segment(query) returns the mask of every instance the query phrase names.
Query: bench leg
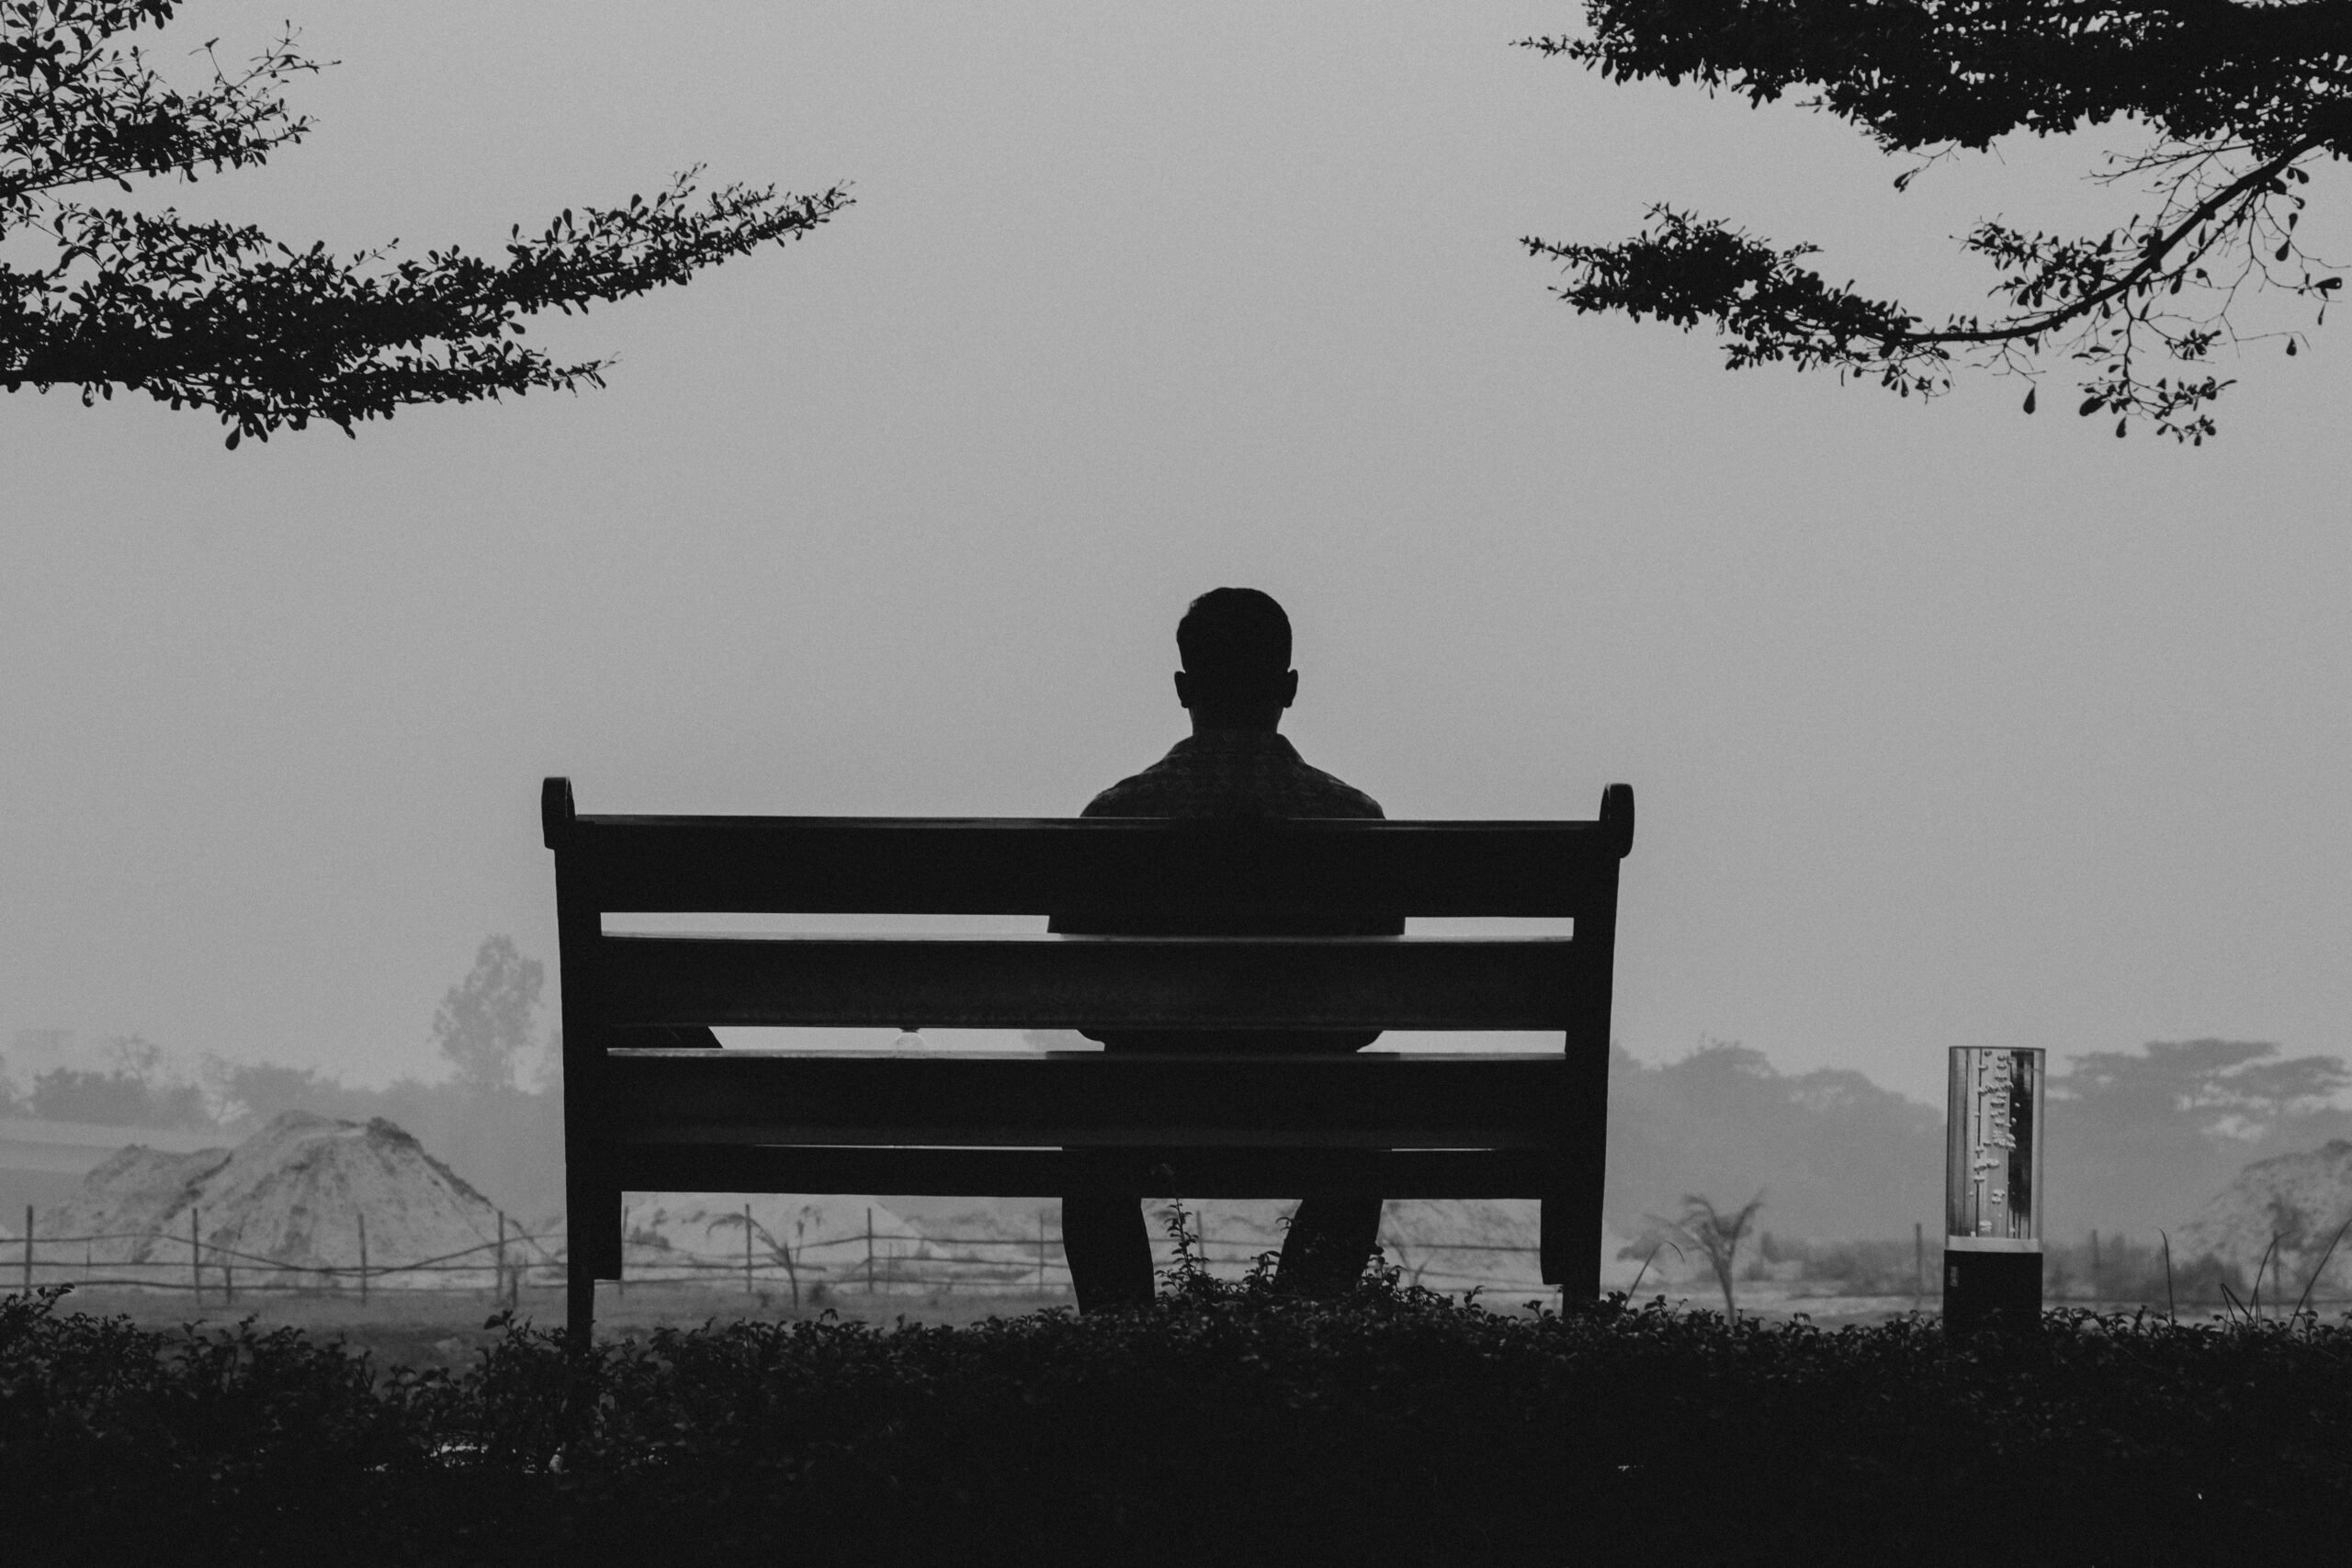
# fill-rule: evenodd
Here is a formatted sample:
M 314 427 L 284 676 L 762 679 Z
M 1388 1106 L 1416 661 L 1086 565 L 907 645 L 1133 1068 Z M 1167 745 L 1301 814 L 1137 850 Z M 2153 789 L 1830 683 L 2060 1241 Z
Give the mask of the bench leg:
M 1543 1280 L 1562 1287 L 1564 1303 L 1599 1300 L 1600 1293 L 1601 1251 L 1604 1233 L 1602 1213 L 1606 1162 L 1608 1052 L 1605 1046 L 1585 1051 L 1577 1063 L 1558 1161 L 1560 1185 L 1541 1201 L 1540 1252 Z
M 569 1262 L 567 1272 L 567 1330 L 569 1342 L 574 1349 L 584 1350 L 593 1344 L 593 1325 L 595 1281 L 593 1271 L 578 1259 Z
M 1588 1196 L 1553 1196 L 1542 1201 L 1540 1228 L 1542 1276 L 1545 1283 L 1562 1287 L 1564 1302 L 1591 1301 L 1600 1298 L 1602 1236 L 1600 1197 L 1597 1190 Z
M 611 1190 L 598 1190 L 593 1179 L 567 1181 L 567 1329 L 574 1348 L 583 1349 L 592 1343 L 595 1282 L 598 1279 L 621 1277 L 621 1194 Z

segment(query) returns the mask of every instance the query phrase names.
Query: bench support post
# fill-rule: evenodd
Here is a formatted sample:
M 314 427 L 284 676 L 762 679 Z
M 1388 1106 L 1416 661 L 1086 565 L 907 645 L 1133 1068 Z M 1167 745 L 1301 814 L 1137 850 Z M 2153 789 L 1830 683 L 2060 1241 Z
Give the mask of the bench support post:
M 593 1344 L 593 1330 L 595 1280 L 592 1271 L 576 1262 L 567 1264 L 566 1287 L 566 1319 L 568 1342 L 572 1349 L 585 1352 Z
M 1544 1281 L 1562 1287 L 1564 1305 L 1600 1299 L 1607 1138 L 1607 1110 L 1618 876 L 1617 862 L 1611 861 L 1597 879 L 1589 903 L 1578 908 L 1565 980 L 1571 1021 L 1563 1036 L 1569 1082 L 1556 1156 L 1560 1184 L 1543 1200 L 1540 1222 L 1540 1264 Z M 1621 837 L 1621 855 L 1632 845 L 1634 801 L 1629 787 L 1613 784 L 1604 793 L 1600 820 Z
M 1567 1067 L 1570 1077 L 1565 1144 L 1557 1157 L 1561 1184 L 1543 1200 L 1540 1213 L 1540 1262 L 1543 1280 L 1562 1287 L 1564 1304 L 1599 1299 L 1602 1259 L 1608 1048 L 1605 1040 L 1596 1047 L 1584 1042 L 1570 1043 Z
M 606 1034 L 597 955 L 602 935 L 602 912 L 571 885 L 561 847 L 574 830 L 575 808 L 569 780 L 551 776 L 543 784 L 541 808 L 544 840 L 556 854 L 560 978 L 562 998 L 562 1065 L 565 1113 L 567 1328 L 576 1348 L 586 1348 L 593 1332 L 594 1284 L 598 1278 L 619 1278 L 621 1263 L 620 1195 L 607 1170 L 609 1140 L 605 1127 Z

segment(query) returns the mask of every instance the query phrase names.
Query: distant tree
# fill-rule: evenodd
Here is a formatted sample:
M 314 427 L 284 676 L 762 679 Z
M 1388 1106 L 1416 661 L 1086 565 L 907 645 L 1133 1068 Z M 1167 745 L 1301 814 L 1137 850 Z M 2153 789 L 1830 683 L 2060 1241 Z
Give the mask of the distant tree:
M 312 1068 L 298 1068 L 272 1063 L 215 1061 L 210 1067 L 217 1095 L 223 1104 L 223 1122 L 245 1126 L 266 1122 L 288 1111 L 300 1110 L 331 1116 L 351 1115 L 344 1104 L 353 1094 L 337 1078 Z
M 2090 1052 L 2074 1057 L 2049 1079 L 2046 1190 L 2052 1214 L 2066 1232 L 2094 1225 L 2152 1236 L 2157 1227 L 2177 1227 L 2252 1161 L 2310 1149 L 2352 1134 L 2352 1115 L 2343 1104 L 2352 1071 L 2332 1055 L 2284 1056 L 2277 1044 L 2210 1039 L 2152 1043 L 2140 1052 Z
M 165 1054 L 162 1046 L 134 1033 L 109 1037 L 103 1048 L 103 1055 L 118 1071 L 142 1081 L 153 1082 L 161 1076 Z
M 92 1122 L 106 1125 L 141 1125 L 147 1122 L 148 1100 L 145 1085 L 126 1073 L 59 1067 L 41 1073 L 35 1080 L 28 1102 L 36 1118 Z
M 1948 390 L 1954 357 L 2038 381 L 2045 357 L 2063 355 L 2079 367 L 2083 415 L 2111 414 L 2120 437 L 2136 419 L 2197 445 L 2216 433 L 2208 407 L 2228 385 L 2208 367 L 2215 348 L 2268 337 L 2292 355 L 2307 339 L 2300 329 L 2245 334 L 2240 318 L 2252 295 L 2272 289 L 2308 304 L 2321 322 L 2343 281 L 2297 243 L 2311 164 L 2352 156 L 2352 7 L 2337 0 L 2253 5 L 2223 0 L 1587 0 L 1588 36 L 1521 40 L 1623 82 L 1652 79 L 1742 94 L 1758 107 L 1796 93 L 1913 163 L 1894 182 L 1900 190 L 1935 163 L 2018 131 L 2044 137 L 2122 118 L 2148 132 L 2140 151 L 2109 158 L 2098 180 L 2144 183 L 2150 205 L 2120 228 L 2082 237 L 2018 231 L 1996 220 L 1980 222 L 1961 243 L 1993 265 L 1998 310 L 1928 321 L 1898 304 L 1829 283 L 1804 262 L 1817 246 L 1781 247 L 1716 220 L 1658 204 L 1636 237 L 1607 245 L 1527 239 L 1532 253 L 1565 263 L 1571 281 L 1557 292 L 1580 311 L 1617 311 L 1691 328 L 1708 320 L 1729 340 L 1729 367 L 1780 362 L 1873 379 L 1905 395 Z
M 549 1029 L 533 1074 L 533 1086 L 537 1092 L 560 1096 L 563 1082 L 562 1065 L 562 1032 L 560 1025 Z
M 544 968 L 538 960 L 523 957 L 509 936 L 493 935 L 483 940 L 469 975 L 444 996 L 434 1019 L 433 1036 L 437 1050 L 455 1066 L 458 1083 L 472 1090 L 513 1090 L 523 1055 L 537 1040 L 535 1021 L 544 983 Z
M 761 246 L 802 237 L 850 203 L 842 186 L 804 197 L 734 184 L 700 197 L 691 170 L 650 200 L 563 213 L 533 239 L 515 227 L 500 263 L 449 249 L 394 262 L 395 242 L 347 258 L 279 243 L 255 227 L 86 206 L 60 192 L 254 166 L 307 134 L 312 122 L 290 114 L 277 89 L 322 64 L 298 52 L 290 30 L 241 69 L 223 70 L 204 45 L 211 79 L 184 90 L 165 83 L 122 37 L 171 21 L 181 0 L 0 0 L 0 235 L 19 255 L 44 243 L 54 255 L 29 267 L 0 263 L 0 388 L 79 386 L 85 405 L 122 387 L 180 406 L 212 409 L 231 429 L 227 446 L 319 419 L 345 430 L 413 403 L 462 402 L 530 390 L 602 386 L 605 359 L 563 365 L 519 344 L 526 317 L 639 295 Z
M 1736 1316 L 1735 1273 L 1737 1250 L 1765 1201 L 1761 1190 L 1745 1206 L 1728 1213 L 1718 1211 L 1707 1197 L 1686 1194 L 1679 1219 L 1653 1221 L 1667 1234 L 1688 1244 L 1705 1258 L 1722 1291 L 1728 1317 Z
M 33 1115 L 44 1119 L 90 1122 L 109 1126 L 205 1130 L 214 1124 L 201 1091 L 195 1084 L 153 1081 L 128 1070 L 101 1071 L 60 1067 L 40 1074 L 34 1082 L 28 1104 Z
M 1650 1212 L 1671 1213 L 1681 1193 L 1769 1182 L 1779 1232 L 1798 1236 L 1909 1236 L 1913 1223 L 1937 1219 L 1942 1194 L 1943 1109 L 1905 1099 L 1850 1069 L 1823 1068 L 1784 1076 L 1759 1052 L 1733 1041 L 1703 1040 L 1700 1048 L 1678 1061 L 1648 1066 L 1612 1047 L 1609 1107 L 1608 1217 L 1612 1229 L 1630 1237 L 1647 1235 Z
M 2071 1058 L 2066 1072 L 2052 1078 L 2051 1091 L 2079 1136 L 2184 1140 L 2220 1137 L 2244 1142 L 2258 1141 L 2303 1119 L 2325 1115 L 2352 1082 L 2352 1067 L 2333 1056 L 2279 1057 L 2277 1044 L 2207 1039 L 2150 1043 L 2143 1053 L 2093 1052 Z

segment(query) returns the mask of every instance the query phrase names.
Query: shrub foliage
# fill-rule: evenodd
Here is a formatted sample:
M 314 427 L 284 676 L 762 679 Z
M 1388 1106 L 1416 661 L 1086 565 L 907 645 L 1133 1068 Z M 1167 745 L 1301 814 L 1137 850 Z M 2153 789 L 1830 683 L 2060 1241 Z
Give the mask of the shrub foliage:
M 0 1301 L 0 1475 L 20 1561 L 492 1562 L 825 1560 L 1062 1562 L 1619 1560 L 1629 1547 L 1671 1545 L 1679 1561 L 1814 1563 L 1832 1539 L 1844 1561 L 2188 1562 L 2306 1551 L 2339 1533 L 2352 1479 L 2352 1334 L 2342 1325 L 2053 1315 L 2032 1340 L 1953 1343 L 1924 1317 L 1833 1332 L 1611 1301 L 1582 1311 L 1486 1311 L 1374 1276 L 1349 1300 L 1314 1303 L 1181 1269 L 1153 1308 L 1081 1318 L 1057 1311 L 957 1329 L 818 1321 L 720 1324 L 569 1351 L 560 1337 L 514 1324 L 460 1374 L 393 1368 L 293 1331 L 153 1332 L 61 1310 L 54 1293 Z

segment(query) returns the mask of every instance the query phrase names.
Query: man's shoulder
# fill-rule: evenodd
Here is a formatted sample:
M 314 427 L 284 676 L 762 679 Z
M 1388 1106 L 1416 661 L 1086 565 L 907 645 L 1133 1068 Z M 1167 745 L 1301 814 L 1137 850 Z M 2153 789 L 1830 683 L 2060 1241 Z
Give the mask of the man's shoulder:
M 1329 807 L 1311 814 L 1323 817 L 1378 818 L 1385 817 L 1383 808 L 1374 797 L 1334 775 L 1301 762 L 1301 771 L 1308 778 L 1307 790 Z
M 1385 814 L 1374 797 L 1329 773 L 1306 763 L 1287 742 L 1269 736 L 1266 742 L 1243 745 L 1182 742 L 1157 764 L 1116 783 L 1095 796 L 1082 814 L 1087 817 L 1153 817 L 1259 816 L 1281 818 L 1379 818 Z
M 1082 817 L 1164 817 L 1180 814 L 1169 808 L 1181 804 L 1180 794 L 1166 779 L 1155 777 L 1153 769 L 1123 779 L 1094 795 L 1082 811 Z

